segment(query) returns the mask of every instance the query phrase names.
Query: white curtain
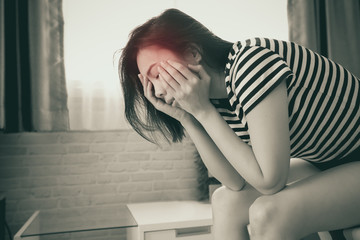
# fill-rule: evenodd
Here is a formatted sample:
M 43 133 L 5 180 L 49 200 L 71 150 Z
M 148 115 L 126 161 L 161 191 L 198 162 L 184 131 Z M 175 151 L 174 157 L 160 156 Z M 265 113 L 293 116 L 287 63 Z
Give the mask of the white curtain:
M 68 96 L 69 94 L 68 102 L 70 118 L 70 130 L 111 130 L 128 128 L 122 112 L 123 104 L 122 93 L 117 83 L 105 81 L 104 82 L 98 81 L 88 81 L 68 80 Z

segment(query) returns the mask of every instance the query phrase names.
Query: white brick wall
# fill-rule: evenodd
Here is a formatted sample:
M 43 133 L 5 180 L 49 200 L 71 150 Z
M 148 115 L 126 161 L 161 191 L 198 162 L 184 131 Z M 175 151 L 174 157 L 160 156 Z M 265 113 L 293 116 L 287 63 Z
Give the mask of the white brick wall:
M 98 208 L 115 208 L 120 207 L 127 203 L 166 200 L 192 200 L 198 198 L 197 183 L 197 174 L 193 154 L 195 150 L 192 142 L 187 139 L 182 143 L 160 148 L 144 140 L 131 130 L 110 132 L 83 132 L 0 134 L 0 191 L 6 196 L 7 212 L 6 218 L 14 235 L 35 210 L 50 212 L 58 209 L 67 210 L 80 210 L 87 211 Z M 123 230 L 104 233 L 99 235 L 98 239 L 124 239 Z M 84 234 L 84 239 L 88 239 L 89 235 Z M 96 235 L 92 234 L 91 239 L 96 239 Z M 64 239 L 71 238 L 67 235 Z

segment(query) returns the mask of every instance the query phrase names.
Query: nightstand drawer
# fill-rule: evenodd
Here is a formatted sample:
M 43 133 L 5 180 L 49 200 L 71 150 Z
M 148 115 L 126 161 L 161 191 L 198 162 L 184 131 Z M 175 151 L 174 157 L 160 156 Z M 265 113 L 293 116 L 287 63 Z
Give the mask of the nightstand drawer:
M 192 201 L 171 201 L 167 202 L 159 202 L 139 203 L 129 204 L 127 205 L 133 217 L 137 223 L 137 227 L 127 229 L 127 239 L 130 240 L 212 240 L 212 215 L 211 204 L 202 202 Z
M 196 227 L 182 228 L 169 230 L 145 232 L 145 240 L 212 240 L 211 227 L 212 226 L 199 226 L 201 227 Z

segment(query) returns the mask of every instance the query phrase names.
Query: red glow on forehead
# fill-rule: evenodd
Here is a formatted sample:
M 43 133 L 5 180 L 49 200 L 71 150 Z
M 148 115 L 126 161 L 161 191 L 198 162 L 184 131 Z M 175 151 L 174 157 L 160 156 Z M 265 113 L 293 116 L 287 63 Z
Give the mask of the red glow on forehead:
M 156 67 L 163 61 L 171 60 L 179 62 L 183 62 L 183 59 L 177 54 L 170 50 L 161 46 L 157 45 L 153 45 L 139 49 L 136 60 L 139 71 L 142 75 L 146 76 L 150 73 L 154 73 L 151 75 L 157 75 L 157 69 Z

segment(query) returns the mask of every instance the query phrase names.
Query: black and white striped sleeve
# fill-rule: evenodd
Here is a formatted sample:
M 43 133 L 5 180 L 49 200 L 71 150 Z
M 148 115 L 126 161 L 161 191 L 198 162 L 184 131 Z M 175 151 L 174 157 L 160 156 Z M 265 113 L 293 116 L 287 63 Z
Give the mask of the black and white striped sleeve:
M 234 64 L 234 71 L 231 78 L 232 89 L 244 111 L 246 115 L 273 90 L 277 86 L 283 81 L 294 74 L 284 60 L 277 54 L 269 49 L 257 46 L 247 46 L 240 51 L 238 56 L 236 56 Z

